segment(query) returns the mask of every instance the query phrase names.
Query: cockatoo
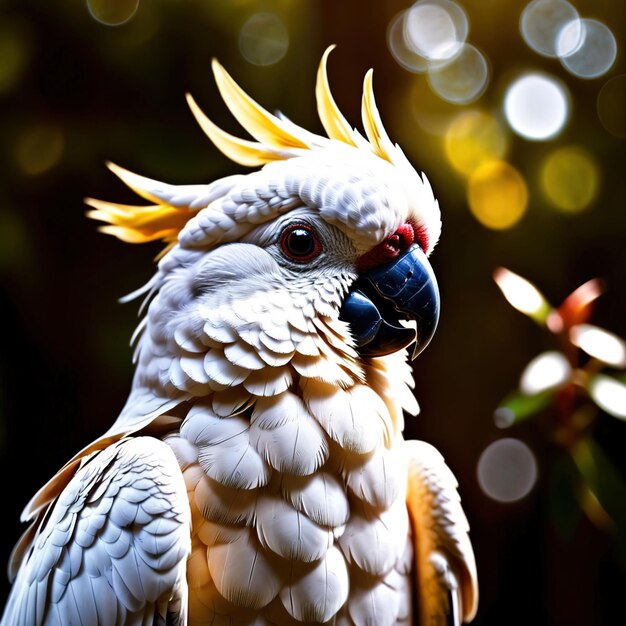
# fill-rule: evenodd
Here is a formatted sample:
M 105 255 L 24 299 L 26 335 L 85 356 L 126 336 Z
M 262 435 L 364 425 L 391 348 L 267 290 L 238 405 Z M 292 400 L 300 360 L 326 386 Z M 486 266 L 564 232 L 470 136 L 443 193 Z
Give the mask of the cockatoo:
M 403 413 L 418 413 L 406 347 L 415 355 L 427 345 L 437 325 L 439 302 L 437 283 L 427 257 L 440 235 L 440 210 L 425 175 L 419 175 L 385 131 L 374 100 L 371 69 L 365 76 L 362 103 L 364 135 L 349 125 L 331 95 L 325 66 L 331 47 L 324 53 L 317 75 L 316 100 L 326 138 L 307 131 L 280 114 L 271 114 L 248 96 L 217 61 L 212 62 L 217 86 L 229 110 L 254 140 L 239 139 L 215 126 L 188 95 L 191 110 L 214 145 L 233 161 L 257 170 L 199 185 L 175 186 L 148 179 L 111 164 L 111 170 L 150 205 L 137 207 L 88 199 L 91 217 L 108 223 L 100 229 L 129 242 L 163 240 L 168 244 L 149 283 L 133 295 L 144 296 L 145 314 L 135 333 L 135 372 L 128 400 L 110 429 L 70 460 L 28 503 L 22 519 L 32 523 L 11 554 L 10 573 L 13 583 L 1 625 L 31 625 L 240 624 L 435 625 L 470 621 L 476 613 L 478 593 L 475 560 L 454 476 L 431 444 L 403 438 Z

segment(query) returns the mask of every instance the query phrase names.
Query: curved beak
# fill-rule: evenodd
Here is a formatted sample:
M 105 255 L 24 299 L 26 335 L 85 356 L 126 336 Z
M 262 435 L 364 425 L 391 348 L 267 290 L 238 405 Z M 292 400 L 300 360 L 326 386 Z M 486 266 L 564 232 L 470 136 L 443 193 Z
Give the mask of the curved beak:
M 339 318 L 350 324 L 357 351 L 364 357 L 377 357 L 386 355 L 402 349 L 414 342 L 413 360 L 427 346 L 435 332 L 439 318 L 440 301 L 438 285 L 432 267 L 418 244 L 412 244 L 408 249 L 392 262 L 370 269 L 360 275 L 344 300 Z M 416 328 L 401 324 L 401 320 L 415 320 Z

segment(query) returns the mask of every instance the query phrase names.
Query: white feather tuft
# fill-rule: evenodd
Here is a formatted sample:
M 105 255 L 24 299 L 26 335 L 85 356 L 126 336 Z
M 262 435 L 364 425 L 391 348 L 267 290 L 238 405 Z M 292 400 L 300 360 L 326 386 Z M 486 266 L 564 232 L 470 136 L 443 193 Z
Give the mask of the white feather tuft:
M 339 611 L 345 603 L 348 597 L 350 587 L 348 573 L 344 557 L 338 549 L 334 547 L 328 550 L 324 558 L 310 567 L 300 563 L 294 563 L 291 569 L 289 581 L 280 593 L 280 598 L 287 612 L 298 621 L 308 623 L 325 623 L 330 621 Z
M 198 509 L 207 520 L 218 523 L 235 524 L 250 523 L 255 513 L 256 501 L 258 497 L 258 490 L 246 490 L 226 487 L 222 484 L 206 476 L 197 485 L 194 492 L 194 500 Z
M 323 471 L 319 471 L 310 476 L 302 477 L 283 475 L 281 482 L 281 490 L 283 495 L 294 508 L 304 513 L 316 523 L 333 528 L 337 528 L 347 523 L 350 513 L 348 499 L 344 486 L 340 482 L 333 474 Z
M 303 403 L 296 395 L 290 392 L 285 392 L 278 397 L 258 400 L 251 418 L 250 438 L 259 454 L 264 458 L 266 462 L 279 472 L 301 476 L 312 474 L 325 462 L 328 456 L 328 445 L 324 433 L 317 422 L 311 417 Z
M 212 389 L 218 390 L 237 385 L 245 381 L 250 373 L 250 370 L 232 364 L 225 358 L 222 351 L 217 349 L 207 352 L 204 358 L 204 367 L 209 380 L 209 384 Z
M 236 366 L 249 370 L 259 370 L 267 366 L 263 360 L 252 347 L 243 342 L 239 341 L 224 346 L 224 355 L 229 362 Z
M 215 414 L 221 417 L 230 417 L 246 409 L 251 404 L 251 395 L 241 386 L 237 386 L 214 392 L 212 398 L 212 407 Z
M 277 596 L 283 584 L 280 563 L 260 545 L 255 537 L 246 532 L 241 535 L 235 542 L 214 546 L 208 549 L 208 565 L 211 576 L 219 593 L 227 600 L 238 606 L 253 609 L 260 609 L 268 605 L 273 598 Z
M 404 501 L 400 499 L 389 509 L 380 513 L 376 513 L 366 505 L 355 503 L 344 533 L 339 540 L 339 544 L 348 561 L 369 574 L 379 576 L 386 574 L 394 565 L 402 554 L 406 544 L 406 537 L 409 531 L 409 524 L 408 515 Z
M 400 605 L 400 593 L 379 579 L 369 586 L 365 587 L 356 586 L 352 589 L 348 603 L 349 614 L 356 626 L 396 626 Z
M 333 440 L 350 453 L 359 454 L 367 454 L 378 446 L 388 445 L 390 437 L 389 426 L 390 420 L 388 411 L 381 399 L 369 388 L 363 385 L 356 385 L 350 389 L 344 390 L 333 385 L 308 380 L 303 382 L 303 396 L 311 413 Z
M 241 417 L 221 418 L 214 414 L 208 404 L 197 404 L 190 410 L 181 427 L 181 435 L 199 447 L 198 459 L 200 463 L 210 477 L 228 487 L 249 489 L 265 485 L 269 479 L 269 469 L 249 441 L 249 423 Z
M 333 544 L 333 535 L 331 531 L 318 525 L 302 513 L 296 510 L 279 496 L 266 495 L 259 499 L 256 509 L 256 529 L 261 544 L 282 557 L 295 563 L 302 562 L 308 563 L 320 559 Z
M 260 397 L 270 397 L 275 396 L 284 392 L 289 388 L 292 383 L 292 375 L 290 371 L 287 367 L 275 368 L 268 367 L 262 370 L 254 372 L 248 375 L 244 383 L 245 389 L 251 394 Z
M 347 486 L 356 497 L 379 510 L 388 509 L 399 497 L 404 498 L 406 491 L 406 475 L 407 469 L 405 455 L 396 446 L 389 449 L 381 448 L 365 460 L 360 457 L 349 456 L 347 460 L 343 472 Z

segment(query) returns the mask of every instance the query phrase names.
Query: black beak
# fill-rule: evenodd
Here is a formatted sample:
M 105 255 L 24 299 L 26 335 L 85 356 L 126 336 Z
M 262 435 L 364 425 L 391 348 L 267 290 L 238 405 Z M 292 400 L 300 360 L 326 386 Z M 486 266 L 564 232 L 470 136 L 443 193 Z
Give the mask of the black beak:
M 356 347 L 361 355 L 367 357 L 383 356 L 405 348 L 415 341 L 416 345 L 413 352 L 412 359 L 421 353 L 431 340 L 438 324 L 440 303 L 439 290 L 433 270 L 423 251 L 417 244 L 413 244 L 394 261 L 366 271 L 355 281 L 341 308 L 340 319 L 350 324 Z M 417 321 L 417 332 L 400 324 L 400 319 L 408 319 Z

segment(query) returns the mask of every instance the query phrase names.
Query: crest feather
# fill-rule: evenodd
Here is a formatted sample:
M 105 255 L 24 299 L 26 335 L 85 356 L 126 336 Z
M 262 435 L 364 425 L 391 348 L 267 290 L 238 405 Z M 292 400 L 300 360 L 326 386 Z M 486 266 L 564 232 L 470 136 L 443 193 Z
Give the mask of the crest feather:
M 373 90 L 373 71 L 371 68 L 367 73 L 364 79 L 362 102 L 362 121 L 367 137 L 373 148 L 375 153 L 378 156 L 392 163 L 394 162 L 392 155 L 395 151 L 392 143 L 387 134 L 382 122 L 375 100 Z
M 111 234 L 128 243 L 143 243 L 158 240 L 169 242 L 176 241 L 178 234 L 187 222 L 194 212 L 162 205 L 138 206 L 125 205 L 88 198 L 84 202 L 95 210 L 87 211 L 87 217 L 109 223 L 99 228 L 101 232 Z
M 154 180 L 134 173 L 111 162 L 106 162 L 107 167 L 133 191 L 143 198 L 151 202 L 160 203 L 161 199 L 149 190 L 156 187 L 164 186 L 164 184 Z
M 239 164 L 252 167 L 262 165 L 274 160 L 278 160 L 284 158 L 281 152 L 274 150 L 260 143 L 250 141 L 236 137 L 222 130 L 207 117 L 197 104 L 191 95 L 187 94 L 187 102 L 195 118 L 204 132 L 219 150 L 231 160 Z
M 332 45 L 327 48 L 323 55 L 318 69 L 316 85 L 316 97 L 318 113 L 322 124 L 329 138 L 339 140 L 356 147 L 356 144 L 353 138 L 353 130 L 337 106 L 330 90 L 327 72 L 327 60 L 330 53 L 336 46 Z
M 232 113 L 239 122 L 255 139 L 268 145 L 279 149 L 292 148 L 309 149 L 310 147 L 306 141 L 289 131 L 279 118 L 267 111 L 244 92 L 215 58 L 212 62 L 212 68 L 218 88 L 223 99 Z
M 310 132 L 280 115 L 273 115 L 252 99 L 233 79 L 217 60 L 213 60 L 212 69 L 219 92 L 228 108 L 241 125 L 256 141 L 239 138 L 226 132 L 213 123 L 201 110 L 190 94 L 186 96 L 190 109 L 204 132 L 220 151 L 233 161 L 245 166 L 261 166 L 275 160 L 285 160 L 328 146 L 329 139 L 340 141 L 360 151 L 369 152 L 401 168 L 407 167 L 406 159 L 399 148 L 393 145 L 384 128 L 374 99 L 371 69 L 365 76 L 362 101 L 362 118 L 367 141 L 356 129 L 352 128 L 339 109 L 331 93 L 326 68 L 328 56 L 335 46 L 329 46 L 324 53 L 318 69 L 315 91 L 319 116 L 328 138 Z M 127 242 L 141 243 L 160 239 L 170 244 L 176 242 L 181 231 L 190 219 L 214 200 L 226 194 L 238 176 L 218 180 L 208 185 L 173 186 L 140 176 L 109 162 L 108 167 L 130 188 L 152 204 L 144 207 L 124 205 L 91 199 L 85 201 L 93 210 L 88 211 L 87 216 L 107 223 L 99 229 Z

